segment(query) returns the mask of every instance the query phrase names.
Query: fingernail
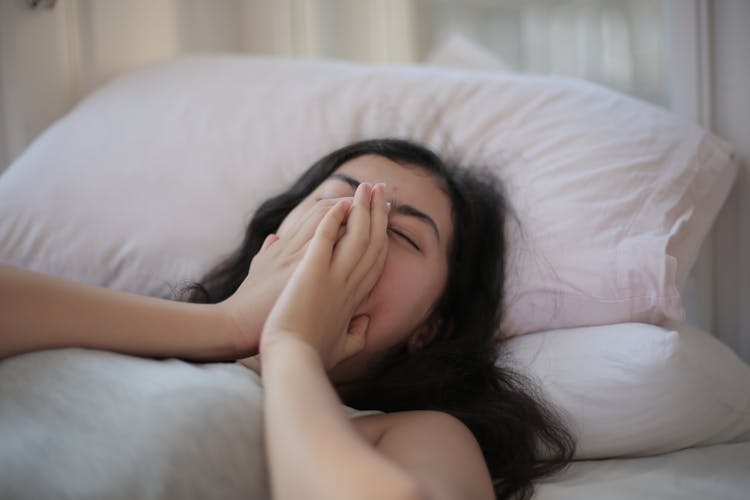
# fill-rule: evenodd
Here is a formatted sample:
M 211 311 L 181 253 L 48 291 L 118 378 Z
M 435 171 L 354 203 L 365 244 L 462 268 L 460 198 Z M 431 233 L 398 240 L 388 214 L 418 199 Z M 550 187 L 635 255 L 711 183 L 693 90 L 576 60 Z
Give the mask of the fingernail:
M 386 206 L 387 212 L 390 212 L 391 208 L 391 202 L 386 202 Z

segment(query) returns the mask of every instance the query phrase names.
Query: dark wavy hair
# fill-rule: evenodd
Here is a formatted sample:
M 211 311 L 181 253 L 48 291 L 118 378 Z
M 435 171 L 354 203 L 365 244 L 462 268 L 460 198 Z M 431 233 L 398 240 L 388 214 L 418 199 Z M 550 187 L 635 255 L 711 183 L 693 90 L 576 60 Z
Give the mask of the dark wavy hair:
M 362 155 L 379 155 L 409 168 L 418 168 L 429 173 L 451 199 L 454 234 L 449 250 L 447 283 L 428 321 L 439 320 L 438 333 L 428 345 L 411 353 L 405 344 L 389 354 L 373 376 L 338 391 L 344 403 L 354 408 L 386 411 L 435 410 L 450 414 L 461 420 L 475 435 L 492 476 L 496 498 L 529 499 L 533 492 L 533 481 L 562 469 L 572 459 L 575 443 L 553 410 L 542 403 L 530 381 L 499 361 L 504 341 L 498 338 L 505 273 L 506 244 L 504 238 L 504 223 L 508 210 L 501 188 L 492 176 L 447 164 L 431 151 L 413 142 L 397 139 L 377 139 L 358 142 L 332 152 L 315 163 L 286 191 L 268 200 L 257 209 L 248 226 L 241 246 L 201 280 L 188 288 L 190 302 L 220 302 L 233 294 L 247 276 L 249 265 L 268 234 L 276 232 L 286 215 L 343 164 Z

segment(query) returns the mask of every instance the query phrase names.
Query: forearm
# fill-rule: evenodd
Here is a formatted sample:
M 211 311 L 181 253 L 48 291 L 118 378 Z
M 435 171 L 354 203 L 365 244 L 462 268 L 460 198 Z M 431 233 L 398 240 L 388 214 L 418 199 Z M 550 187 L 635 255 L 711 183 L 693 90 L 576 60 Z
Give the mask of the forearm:
M 271 482 L 275 500 L 304 498 L 313 499 L 412 499 L 423 498 L 418 491 L 416 483 L 405 471 L 389 460 L 358 434 L 344 412 L 339 399 L 327 378 L 322 363 L 313 349 L 300 341 L 284 341 L 263 352 L 263 375 L 265 394 L 266 443 L 271 475 Z
M 0 358 L 35 350 L 66 347 L 78 347 L 102 349 L 136 355 L 207 360 L 229 359 L 237 356 L 233 326 L 217 308 L 207 304 L 196 304 L 177 302 L 87 285 L 5 266 L 0 266 Z

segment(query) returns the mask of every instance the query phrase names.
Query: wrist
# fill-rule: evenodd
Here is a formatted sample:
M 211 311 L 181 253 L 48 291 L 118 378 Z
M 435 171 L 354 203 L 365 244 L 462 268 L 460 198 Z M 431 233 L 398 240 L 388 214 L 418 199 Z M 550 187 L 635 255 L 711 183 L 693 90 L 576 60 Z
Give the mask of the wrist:
M 233 358 L 244 358 L 258 353 L 258 342 L 260 335 L 254 333 L 256 329 L 255 325 L 248 324 L 247 318 L 254 318 L 255 314 L 250 310 L 245 316 L 239 316 L 232 304 L 226 301 L 210 305 L 212 313 L 216 319 L 217 329 L 225 343 Z
M 264 339 L 260 346 L 260 352 L 264 367 L 272 364 L 278 362 L 283 365 L 291 358 L 319 365 L 325 371 L 324 365 L 319 353 L 312 345 L 290 334 L 280 334 L 276 333 L 271 339 Z
M 163 341 L 174 344 L 173 348 L 165 348 L 165 355 L 204 362 L 217 361 L 224 361 L 243 357 L 238 340 L 235 326 L 231 320 L 216 304 L 198 304 L 176 303 L 174 305 L 185 308 L 181 312 L 176 310 L 182 319 L 179 321 L 184 325 L 175 327 L 175 335 L 163 335 Z

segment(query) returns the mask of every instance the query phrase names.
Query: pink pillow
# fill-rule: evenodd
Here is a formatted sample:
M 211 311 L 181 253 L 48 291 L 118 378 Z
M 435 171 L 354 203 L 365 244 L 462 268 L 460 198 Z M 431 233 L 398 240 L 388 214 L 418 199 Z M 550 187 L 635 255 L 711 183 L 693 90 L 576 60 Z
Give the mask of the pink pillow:
M 513 335 L 548 329 L 625 322 L 655 323 L 683 317 L 680 292 L 701 244 L 734 179 L 735 170 L 727 144 L 711 134 L 656 107 L 598 86 L 569 79 L 414 67 L 375 67 L 333 62 L 262 59 L 243 57 L 209 57 L 177 60 L 120 77 L 82 102 L 69 114 L 39 137 L 0 179 L 0 261 L 86 282 L 152 295 L 171 296 L 175 287 L 200 277 L 239 244 L 249 216 L 261 201 L 285 187 L 318 157 L 349 142 L 371 137 L 400 136 L 422 141 L 461 164 L 490 166 L 505 183 L 509 200 L 520 224 L 512 223 L 508 233 L 510 250 L 504 334 Z

